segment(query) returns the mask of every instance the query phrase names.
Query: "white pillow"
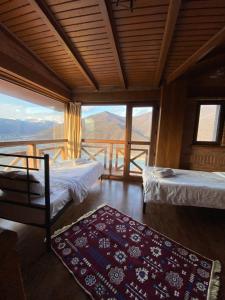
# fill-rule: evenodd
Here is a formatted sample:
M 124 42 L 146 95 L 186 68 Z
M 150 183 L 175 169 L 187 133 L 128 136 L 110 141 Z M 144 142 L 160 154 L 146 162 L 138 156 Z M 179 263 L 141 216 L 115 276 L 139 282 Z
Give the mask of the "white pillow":
M 28 199 L 28 191 L 27 176 L 26 172 L 22 171 L 15 171 L 3 172 L 4 171 L 0 172 L 0 188 L 4 193 L 4 197 L 6 197 L 11 200 L 17 200 L 19 199 L 24 200 Z M 36 198 L 44 196 L 45 192 L 45 188 L 43 184 L 40 182 L 39 178 L 32 173 L 29 174 L 30 186 L 30 193 L 36 193 L 34 194 L 30 194 L 30 198 Z M 12 189 L 20 191 L 26 193 L 22 193 L 15 191 L 10 191 L 6 189 Z
M 75 160 L 75 164 L 78 165 L 90 163 L 90 160 L 88 159 L 82 158 L 78 158 Z
M 75 167 L 79 165 L 90 163 L 90 160 L 83 158 L 79 158 L 75 159 L 65 160 L 59 162 L 55 162 L 51 164 L 51 167 L 56 169 L 65 168 L 70 168 Z

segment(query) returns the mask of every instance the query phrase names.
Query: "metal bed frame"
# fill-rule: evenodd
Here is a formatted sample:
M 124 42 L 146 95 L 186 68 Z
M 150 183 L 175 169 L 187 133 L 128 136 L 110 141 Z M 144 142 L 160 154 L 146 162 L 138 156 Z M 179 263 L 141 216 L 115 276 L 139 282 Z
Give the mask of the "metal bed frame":
M 56 216 L 51 219 L 50 210 L 50 192 L 49 159 L 49 155 L 45 154 L 43 157 L 39 156 L 20 155 L 14 154 L 10 154 L 0 153 L 0 157 L 4 156 L 5 157 L 12 157 L 21 158 L 25 159 L 26 163 L 26 167 L 20 166 L 13 166 L 5 164 L 0 164 L 0 167 L 12 168 L 26 171 L 26 179 L 15 179 L 18 181 L 24 181 L 27 183 L 26 190 L 22 191 L 17 189 L 11 188 L 4 188 L 4 190 L 21 194 L 27 195 L 27 202 L 18 202 L 14 200 L 6 200 L 4 199 L 0 200 L 2 203 L 6 203 L 12 205 L 26 207 L 45 211 L 45 222 L 42 224 L 29 223 L 18 221 L 23 224 L 30 225 L 40 227 L 46 229 L 46 246 L 48 251 L 52 250 L 51 249 L 51 227 L 56 221 L 63 213 L 66 209 L 73 201 L 69 201 L 63 208 L 63 209 L 58 212 Z M 38 181 L 31 180 L 29 174 L 30 176 L 30 171 L 36 171 L 40 170 L 29 166 L 29 159 L 41 161 L 44 161 L 44 171 L 45 193 L 45 205 L 41 205 L 32 203 L 31 198 L 32 195 L 38 196 L 39 194 L 31 192 L 31 183 L 38 183 Z M 6 176 L 2 176 L 0 177 L 14 181 Z M 2 188 L 0 183 L 0 189 Z M 16 222 L 16 220 L 10 220 Z

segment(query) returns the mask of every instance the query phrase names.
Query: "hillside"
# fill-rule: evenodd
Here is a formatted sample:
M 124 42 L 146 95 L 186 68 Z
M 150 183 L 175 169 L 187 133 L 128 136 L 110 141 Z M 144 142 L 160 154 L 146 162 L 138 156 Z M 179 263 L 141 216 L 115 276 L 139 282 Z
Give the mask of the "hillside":
M 2 141 L 23 139 L 23 140 L 28 139 L 28 140 L 35 139 L 42 139 L 63 138 L 63 131 L 64 125 L 55 122 L 45 121 L 25 121 L 10 119 L 4 119 L 0 118 L 0 138 Z M 126 121 L 124 117 L 108 112 L 101 112 L 103 113 L 98 113 L 89 117 L 82 119 L 83 138 L 94 139 L 107 139 L 124 140 L 125 138 Z M 133 140 L 144 140 L 149 137 L 150 127 L 148 133 L 144 132 L 151 117 L 151 113 L 146 113 L 133 118 L 133 132 L 132 136 Z
M 63 137 L 62 134 L 63 125 L 54 122 L 48 121 L 25 121 L 10 119 L 6 119 L 0 118 L 0 137 L 1 141 L 17 140 L 34 139 L 52 139 L 54 135 L 53 135 L 55 131 L 59 132 L 58 137 Z
M 91 116 L 84 119 L 82 119 L 83 138 L 92 139 L 108 139 L 124 140 L 125 138 L 126 121 L 125 117 L 119 116 L 115 114 L 108 112 L 103 112 Z M 132 125 L 133 132 L 132 136 L 133 140 L 143 140 L 150 136 L 145 131 L 150 117 L 151 119 L 151 113 L 146 113 L 133 118 L 133 127 Z M 150 133 L 150 127 L 149 130 Z

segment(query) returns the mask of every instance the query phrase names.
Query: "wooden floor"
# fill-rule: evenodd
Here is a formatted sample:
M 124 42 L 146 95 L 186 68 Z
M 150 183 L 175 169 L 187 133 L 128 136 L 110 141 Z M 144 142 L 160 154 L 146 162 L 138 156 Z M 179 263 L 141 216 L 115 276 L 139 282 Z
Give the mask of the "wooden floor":
M 145 216 L 142 215 L 142 192 L 141 185 L 137 183 L 126 183 L 121 181 L 103 180 L 103 183 L 98 183 L 93 187 L 84 203 L 78 206 L 72 205 L 59 220 L 54 228 L 59 228 L 74 221 L 83 214 L 95 208 L 99 205 L 105 202 L 138 220 L 147 224 L 160 232 L 203 255 L 212 259 L 219 259 L 222 263 L 221 287 L 220 291 L 219 300 L 225 300 L 225 211 L 199 208 L 178 207 L 161 205 L 151 205 Z M 2 220 L 0 218 L 0 227 L 11 229 L 18 232 L 19 238 L 18 249 L 20 257 L 23 276 L 26 293 L 29 300 L 53 300 L 89 299 L 77 284 L 67 270 L 59 261 L 53 253 L 46 253 L 43 241 L 44 234 L 42 230 L 36 228 Z

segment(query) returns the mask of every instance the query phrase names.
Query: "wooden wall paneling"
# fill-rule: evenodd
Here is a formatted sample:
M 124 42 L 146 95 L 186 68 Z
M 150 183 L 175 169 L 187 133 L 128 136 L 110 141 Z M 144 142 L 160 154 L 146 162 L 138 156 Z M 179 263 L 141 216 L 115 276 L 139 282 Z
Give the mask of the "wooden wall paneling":
M 225 84 L 224 86 L 225 78 L 225 60 L 224 47 L 220 47 L 202 61 L 197 64 L 187 75 L 189 88 L 188 89 L 188 93 L 189 97 L 204 97 L 204 98 L 208 96 L 208 98 L 214 97 L 216 99 L 221 97 L 225 97 Z
M 156 68 L 155 78 L 155 82 L 154 82 L 156 86 L 159 86 L 165 66 L 166 63 L 169 50 L 172 40 L 179 12 L 181 4 L 181 0 L 171 0 L 169 6 L 167 16 L 163 38 L 159 56 L 157 70 Z
M 36 90 L 47 94 L 52 93 L 57 98 L 64 99 L 64 101 L 70 99 L 70 92 L 68 88 L 51 72 L 36 59 L 28 50 L 18 43 L 17 39 L 15 39 L 1 24 L 0 29 L 0 35 L 1 43 L 0 54 L 1 52 L 0 58 L 1 78 L 18 83 Z
M 71 41 L 67 36 L 63 29 L 56 20 L 54 15 L 44 1 L 40 0 L 36 1 L 32 0 L 28 0 L 34 8 L 39 13 L 41 17 L 46 23 L 52 32 L 56 35 L 59 40 L 64 46 L 67 52 L 72 58 L 76 63 L 78 68 L 89 83 L 91 85 L 96 89 L 98 89 L 98 85 L 95 79 L 90 71 L 87 67 L 79 54 L 79 53 Z
M 180 168 L 180 161 L 182 145 L 183 126 L 185 109 L 186 107 L 186 83 L 184 79 L 180 79 L 170 84 L 162 87 L 160 105 L 160 109 L 159 124 L 157 140 L 155 164 L 158 166 L 176 168 Z
M 224 172 L 225 170 L 225 147 L 199 146 L 193 146 L 190 150 L 190 152 L 183 153 L 182 158 L 183 162 L 183 166 L 187 169 L 206 171 L 210 171 L 208 172 L 215 171 L 213 172 L 219 171 Z
M 168 56 L 164 77 L 169 81 L 174 80 L 172 76 L 176 75 L 175 71 L 178 71 L 181 67 L 192 59 L 196 58 L 195 54 L 199 54 L 198 50 L 205 50 L 200 47 L 206 46 L 205 53 L 210 52 L 215 47 L 213 44 L 216 40 L 218 38 L 217 34 L 225 25 L 225 2 L 221 0 L 216 1 L 206 1 L 203 5 L 203 1 L 182 1 L 182 3 L 175 30 L 174 36 Z M 204 55 L 202 52 L 199 56 L 200 60 Z M 207 44 L 212 38 L 212 45 Z M 183 72 L 186 72 L 186 68 Z
M 109 36 L 110 41 L 114 56 L 117 66 L 120 78 L 122 85 L 122 87 L 127 88 L 127 81 L 125 73 L 122 62 L 121 52 L 120 50 L 115 27 L 113 21 L 113 17 L 110 4 L 105 0 L 104 1 L 100 0 L 99 4 L 101 11 L 103 17 L 106 25 L 107 32 Z
M 198 106 L 197 101 L 192 101 L 189 97 L 187 100 L 187 105 L 185 115 L 184 123 L 184 127 L 182 140 L 182 144 L 181 163 L 181 168 L 187 169 L 191 168 L 190 167 L 187 162 L 191 147 L 193 139 L 195 126 L 196 124 L 196 117 L 198 109 Z
M 119 76 L 118 68 L 117 64 L 118 62 L 115 50 L 113 47 L 113 41 L 109 38 L 113 36 L 110 33 L 110 23 L 106 23 L 110 21 L 106 14 L 102 13 L 101 7 L 104 3 L 98 0 L 99 1 L 79 1 L 74 3 L 67 1 L 59 5 L 55 3 L 47 2 L 50 8 L 55 15 L 55 17 L 61 25 L 73 44 L 75 45 L 89 69 L 91 70 L 101 89 L 110 86 L 116 88 L 121 88 L 121 80 Z
M 29 2 L 29 0 L 24 0 L 24 7 L 28 7 L 32 9 L 32 12 L 28 13 L 31 15 L 31 21 L 24 22 L 23 15 L 19 15 L 15 18 L 8 18 L 3 21 L 4 25 L 22 42 L 27 49 L 31 50 L 33 54 L 37 57 L 54 73 L 63 81 L 67 82 L 72 88 L 78 85 L 78 83 L 85 86 L 88 85 L 88 82 L 79 70 L 76 63 L 72 57 L 68 54 L 63 46 L 45 23 L 38 13 L 34 9 Z M 54 53 L 60 54 L 67 55 L 71 61 L 71 70 L 79 71 L 79 74 L 70 75 L 68 82 L 68 76 L 65 76 L 65 72 L 61 69 L 60 71 L 56 70 L 54 66 L 51 65 L 52 62 L 51 59 Z M 5 14 L 11 14 L 20 7 L 20 0 L 13 0 L 13 3 L 16 3 L 15 7 L 12 11 L 9 7 L 5 7 L 4 5 L 0 5 L 0 22 L 2 18 L 4 18 Z M 54 35 L 55 40 L 42 42 L 43 38 L 34 39 L 32 34 L 37 28 L 37 32 L 44 32 L 44 35 L 50 35 L 52 40 Z M 64 60 L 62 57 L 61 61 L 58 61 L 58 65 L 63 66 L 64 64 Z M 10 25 L 11 20 L 15 20 L 18 25 Z M 23 35 L 24 31 L 26 33 Z
M 220 38 L 216 35 L 225 25 L 225 2 L 221 0 L 212 1 L 208 0 L 193 1 L 167 0 L 145 0 L 135 1 L 133 13 L 122 0 L 117 7 L 115 0 L 84 0 L 80 1 L 62 0 L 4 0 L 0 5 L 0 21 L 36 55 L 63 81 L 71 88 L 90 90 L 111 88 L 116 90 L 127 86 L 131 89 L 136 89 L 141 87 L 145 89 L 156 88 L 163 79 L 168 79 L 168 82 L 179 76 L 189 68 L 189 64 L 194 64 L 219 43 Z M 198 53 L 203 49 L 204 53 Z M 210 43 L 210 39 L 215 39 Z
M 141 1 L 135 3 L 135 9 L 131 12 L 120 5 L 116 6 L 115 3 L 112 4 L 113 16 L 123 59 L 123 64 L 127 75 L 128 85 L 131 87 L 142 87 L 146 86 L 151 87 L 155 87 L 154 78 L 153 73 L 156 71 L 160 49 L 163 37 L 163 35 L 166 19 L 166 13 L 168 9 L 169 1 Z
M 223 136 L 221 146 L 203 145 L 193 145 L 192 142 L 195 128 L 195 124 L 197 112 L 198 102 L 203 99 L 201 98 L 193 100 L 191 99 L 188 100 L 187 110 L 186 108 L 185 117 L 184 130 L 182 146 L 181 164 L 181 168 L 188 169 L 208 171 L 225 171 L 225 149 L 224 144 L 225 130 L 224 126 L 223 132 Z M 207 101 L 213 101 L 208 97 Z M 217 101 L 216 99 L 213 100 Z
M 185 73 L 185 72 L 211 51 L 225 41 L 225 27 L 224 27 L 218 32 L 203 45 L 192 55 L 171 74 L 169 76 L 167 79 L 168 84 L 169 83 L 174 80 L 178 77 Z

